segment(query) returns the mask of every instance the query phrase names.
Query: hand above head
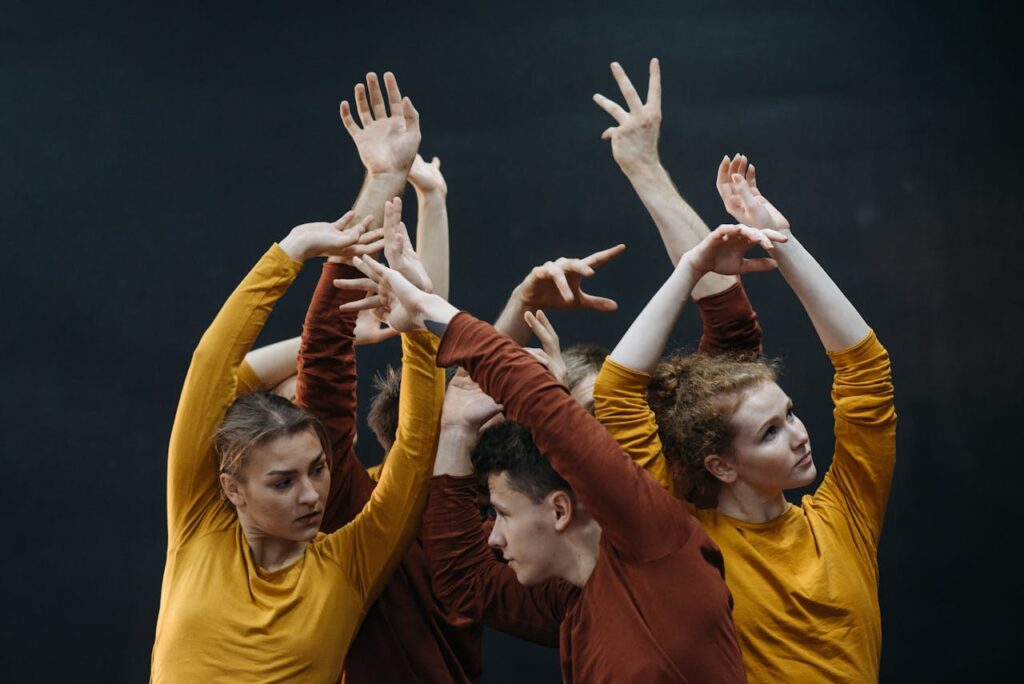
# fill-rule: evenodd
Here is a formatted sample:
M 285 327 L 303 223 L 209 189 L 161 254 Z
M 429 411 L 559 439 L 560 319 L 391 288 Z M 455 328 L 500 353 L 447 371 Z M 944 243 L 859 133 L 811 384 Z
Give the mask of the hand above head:
M 757 186 L 755 168 L 753 164 L 748 162 L 747 157 L 737 153 L 731 161 L 726 155 L 719 166 L 716 182 L 716 186 L 728 213 L 742 224 L 761 229 L 773 229 L 779 231 L 787 231 L 790 227 L 788 220 L 761 194 Z
M 435 156 L 429 164 L 421 156 L 417 154 L 408 175 L 408 179 L 419 194 L 438 193 L 446 197 L 447 192 L 447 184 L 440 170 L 441 162 L 439 158 Z
M 447 387 L 441 416 L 441 427 L 459 428 L 474 434 L 493 417 L 502 411 L 502 406 L 498 404 L 473 381 L 465 370 L 460 368 Z
M 354 98 L 361 125 L 355 122 L 348 101 L 341 101 L 340 114 L 343 124 L 355 143 L 360 157 L 369 174 L 399 173 L 403 175 L 408 172 L 416 156 L 421 137 L 418 114 L 408 97 L 403 98 L 394 75 L 385 71 L 384 78 L 390 112 L 386 106 L 376 74 L 372 72 L 367 75 L 367 82 L 365 86 L 361 83 L 355 86 Z
M 601 137 L 606 140 L 611 140 L 613 157 L 623 170 L 628 173 L 644 166 L 660 164 L 658 153 L 658 141 L 661 119 L 661 91 L 660 66 L 656 57 L 650 61 L 650 69 L 647 103 L 642 102 L 636 90 L 621 66 L 616 62 L 611 63 L 611 69 L 628 107 L 628 111 L 602 94 L 596 94 L 592 97 L 596 103 L 616 120 L 618 125 L 606 129 Z
M 596 252 L 582 259 L 568 258 L 563 257 L 534 268 L 517 288 L 514 294 L 519 300 L 523 309 L 594 309 L 600 311 L 613 311 L 617 309 L 617 303 L 609 298 L 593 296 L 582 291 L 581 282 L 583 278 L 592 276 L 597 268 L 619 255 L 625 250 L 625 245 L 619 245 Z
M 375 344 L 391 338 L 400 334 L 384 322 L 377 319 L 371 310 L 360 310 L 358 314 L 353 332 L 355 346 L 365 346 Z
M 527 324 L 541 343 L 542 349 L 531 348 L 527 347 L 525 351 L 529 352 L 542 363 L 561 385 L 568 387 L 568 370 L 561 353 L 558 335 L 543 311 L 539 310 L 534 314 L 528 311 L 524 313 L 524 318 Z
M 432 292 L 432 283 L 417 253 L 411 244 L 406 226 L 401 220 L 402 202 L 398 196 L 385 203 L 383 228 L 384 244 L 384 253 L 390 267 L 401 273 L 407 280 L 420 290 L 428 293 Z
M 774 249 L 774 244 L 789 241 L 787 236 L 773 229 L 758 229 L 742 225 L 721 225 L 682 257 L 680 265 L 688 265 L 700 275 L 710 272 L 726 275 L 738 275 L 750 272 L 768 271 L 777 267 L 776 261 L 771 258 L 745 258 L 746 253 L 755 246 L 759 246 L 770 252 Z
M 285 238 L 279 242 L 279 246 L 295 261 L 304 261 L 315 256 L 328 256 L 348 258 L 360 255 L 370 254 L 382 248 L 384 234 L 382 229 L 366 232 L 372 220 L 372 216 L 365 217 L 361 222 L 353 224 L 354 212 L 350 211 L 334 222 L 317 222 L 302 224 L 293 228 Z
M 353 258 L 353 264 L 367 277 L 354 279 L 339 279 L 334 281 L 334 285 L 342 289 L 366 291 L 367 296 L 360 300 L 344 304 L 339 307 L 342 311 L 375 310 L 375 315 L 381 320 L 386 320 L 391 327 L 400 332 L 408 332 L 427 328 L 424 321 L 432 321 L 444 327 L 459 311 L 443 299 L 419 289 L 398 271 L 382 265 L 369 256 Z

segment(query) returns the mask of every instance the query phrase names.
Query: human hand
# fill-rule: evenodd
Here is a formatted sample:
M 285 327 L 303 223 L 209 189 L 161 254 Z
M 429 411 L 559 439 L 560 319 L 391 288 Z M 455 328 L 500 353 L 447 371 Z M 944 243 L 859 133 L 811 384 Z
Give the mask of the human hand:
M 660 65 L 656 57 L 650 61 L 647 102 L 643 103 L 633 85 L 621 66 L 616 62 L 611 62 L 611 69 L 629 110 L 625 110 L 615 102 L 600 94 L 592 96 L 596 103 L 616 120 L 618 124 L 605 130 L 601 137 L 605 140 L 611 140 L 613 157 L 626 173 L 651 165 L 660 164 L 657 145 L 662 117 L 661 110 L 661 90 Z
M 411 283 L 420 290 L 428 293 L 432 292 L 432 283 L 422 263 L 409 238 L 407 228 L 401 220 L 402 202 L 399 196 L 385 203 L 383 228 L 384 242 L 384 253 L 390 267 L 398 271 Z
M 302 224 L 293 228 L 286 237 L 279 242 L 279 246 L 294 260 L 303 261 L 316 256 L 329 256 L 349 258 L 378 251 L 383 247 L 383 230 L 365 231 L 372 221 L 372 216 L 367 216 L 357 224 L 352 225 L 355 214 L 351 210 L 334 222 L 317 222 Z
M 517 288 L 514 294 L 518 299 L 524 309 L 594 309 L 600 311 L 613 311 L 617 309 L 617 303 L 612 299 L 593 296 L 581 290 L 582 277 L 590 277 L 595 273 L 594 269 L 606 263 L 620 254 L 625 250 L 625 245 L 621 244 L 610 248 L 596 252 L 582 259 L 568 258 L 563 257 L 534 268 L 531 272 Z
M 539 310 L 534 314 L 528 311 L 524 313 L 524 318 L 527 324 L 541 343 L 543 349 L 529 348 L 524 348 L 546 367 L 561 385 L 568 387 L 568 374 L 567 367 L 561 353 L 559 339 L 553 327 L 543 311 Z
M 377 319 L 371 310 L 362 310 L 358 312 L 353 332 L 355 346 L 363 346 L 375 344 L 396 336 L 400 333 L 391 327 L 385 322 Z
M 408 97 L 403 98 L 394 75 L 385 71 L 384 78 L 390 109 L 389 115 L 375 72 L 367 74 L 366 87 L 361 82 L 355 86 L 354 99 L 362 127 L 355 123 L 348 101 L 341 101 L 340 114 L 343 124 L 355 143 L 361 160 L 369 174 L 397 173 L 406 174 L 414 162 L 421 138 L 418 113 Z
M 425 162 L 421 156 L 417 154 L 408 175 L 408 180 L 414 187 L 419 195 L 428 194 L 436 192 L 444 196 L 448 193 L 446 182 L 440 170 L 441 162 L 439 158 L 435 156 L 430 163 Z
M 425 328 L 425 320 L 432 320 L 445 326 L 458 311 L 441 298 L 424 292 L 411 283 L 398 271 L 382 265 L 369 256 L 353 258 L 353 264 L 367 277 L 352 279 L 336 279 L 333 284 L 340 289 L 365 291 L 368 295 L 362 299 L 344 304 L 339 307 L 342 312 L 373 310 L 378 319 L 387 321 L 392 328 L 400 332 L 408 332 Z
M 473 381 L 465 370 L 460 368 L 450 382 L 446 390 L 441 417 L 441 427 L 459 428 L 475 434 L 486 423 L 502 411 L 502 406 L 498 404 Z
M 787 219 L 762 195 L 757 187 L 755 167 L 752 163 L 748 163 L 747 157 L 737 153 L 731 161 L 726 155 L 719 166 L 716 182 L 716 187 L 725 205 L 726 211 L 740 223 L 753 227 L 763 229 L 768 228 L 780 231 L 789 230 L 790 225 Z
M 744 273 L 767 271 L 777 267 L 776 261 L 771 258 L 760 258 L 746 259 L 745 254 L 755 246 L 760 246 L 770 253 L 774 248 L 774 244 L 789 241 L 787 236 L 775 230 L 769 229 L 762 230 L 742 225 L 721 225 L 697 245 L 683 255 L 679 265 L 687 264 L 700 275 L 709 272 L 713 272 L 723 275 L 739 275 Z

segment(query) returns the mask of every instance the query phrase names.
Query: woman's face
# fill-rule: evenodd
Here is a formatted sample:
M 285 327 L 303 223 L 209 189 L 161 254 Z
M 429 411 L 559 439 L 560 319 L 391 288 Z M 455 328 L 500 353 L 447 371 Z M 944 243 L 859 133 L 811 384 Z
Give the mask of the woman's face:
M 295 541 L 307 541 L 315 537 L 321 525 L 330 483 L 330 474 L 320 441 L 312 430 L 306 430 L 295 434 L 282 436 L 255 448 L 246 455 L 243 471 L 244 481 L 236 482 L 234 494 L 229 490 L 228 495 L 247 524 L 247 532 Z
M 803 424 L 793 411 L 792 401 L 775 382 L 764 382 L 746 394 L 731 419 L 737 432 L 726 458 L 737 474 L 737 480 L 756 490 L 771 494 L 782 490 L 806 486 L 814 481 L 816 474 L 808 434 Z

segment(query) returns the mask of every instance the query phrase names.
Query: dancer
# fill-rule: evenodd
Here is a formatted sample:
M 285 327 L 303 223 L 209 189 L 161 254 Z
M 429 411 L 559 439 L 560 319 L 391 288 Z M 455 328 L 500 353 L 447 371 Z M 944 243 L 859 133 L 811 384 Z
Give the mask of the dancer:
M 893 472 L 895 453 L 895 416 L 888 354 L 856 309 L 791 232 L 788 221 L 758 192 L 754 167 L 739 155 L 721 162 L 718 185 L 728 211 L 740 222 L 785 235 L 772 249 L 780 271 L 805 308 L 834 367 L 835 451 L 831 467 L 813 496 L 804 496 L 799 506 L 787 503 L 784 490 L 810 485 L 817 475 L 808 434 L 784 391 L 776 383 L 776 370 L 765 361 L 677 355 L 658 365 L 663 347 L 699 272 L 711 266 L 701 250 L 690 252 L 639 316 L 607 360 L 595 387 L 596 415 L 631 456 L 659 478 L 666 488 L 692 497 L 710 489 L 717 499 L 716 508 L 694 511 L 725 557 L 728 583 L 735 599 L 734 614 L 750 682 L 798 681 L 863 682 L 878 678 L 881 642 L 876 553 Z M 677 486 L 666 476 L 669 461 L 684 474 Z M 746 267 L 768 268 L 773 261 L 750 261 Z
M 168 549 L 152 663 L 152 681 L 335 681 L 360 620 L 388 578 L 418 526 L 436 442 L 440 401 L 435 401 L 431 335 L 420 332 L 404 336 L 405 374 L 424 399 L 410 406 L 409 420 L 417 426 L 386 470 L 368 505 L 351 524 L 328 536 L 318 533 L 332 479 L 326 463 L 331 446 L 322 425 L 310 414 L 274 394 L 252 394 L 236 399 L 237 369 L 273 307 L 307 259 L 320 255 L 346 256 L 380 249 L 380 231 L 365 232 L 369 217 L 353 227 L 353 211 L 334 223 L 303 224 L 269 249 L 227 301 L 197 346 L 183 389 L 171 437 L 168 462 Z M 405 117 L 415 119 L 415 112 L 407 100 L 402 104 Z
M 503 405 L 505 415 L 531 432 L 538 448 L 566 484 L 539 491 L 522 479 L 520 464 L 498 463 L 477 472 L 488 479 L 493 504 L 498 513 L 490 541 L 511 562 L 503 564 L 479 544 L 480 524 L 450 509 L 471 510 L 476 500 L 446 489 L 446 477 L 435 477 L 431 508 L 421 533 L 434 566 L 443 569 L 435 584 L 445 598 L 481 593 L 494 602 L 529 610 L 537 620 L 560 622 L 562 669 L 565 681 L 745 681 L 719 554 L 686 508 L 629 460 L 608 433 L 572 399 L 541 365 L 511 340 L 435 296 L 423 293 L 400 275 L 368 258 L 353 260 L 366 276 L 343 285 L 376 293 L 342 308 L 350 311 L 377 306 L 389 308 L 391 326 L 404 330 L 427 328 L 443 335 L 437 362 L 441 365 L 460 364 L 487 394 Z M 535 469 L 546 460 L 536 453 L 524 470 Z

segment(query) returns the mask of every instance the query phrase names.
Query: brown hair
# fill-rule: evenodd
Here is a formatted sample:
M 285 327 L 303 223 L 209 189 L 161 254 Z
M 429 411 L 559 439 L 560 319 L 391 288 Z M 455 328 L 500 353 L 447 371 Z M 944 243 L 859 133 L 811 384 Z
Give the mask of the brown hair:
M 315 416 L 284 398 L 270 392 L 253 392 L 241 396 L 230 406 L 215 436 L 214 445 L 219 462 L 220 471 L 244 482 L 243 472 L 245 456 L 254 448 L 267 443 L 279 437 L 293 435 L 309 429 L 318 438 L 330 464 L 330 440 L 325 428 Z
M 678 488 L 690 501 L 718 490 L 718 480 L 705 469 L 704 461 L 707 455 L 726 453 L 734 438 L 736 431 L 731 419 L 746 393 L 764 383 L 776 381 L 779 368 L 777 363 L 754 354 L 732 355 L 675 352 L 658 366 L 648 391 L 648 402 L 655 414 L 664 451 Z
M 401 374 L 395 367 L 388 365 L 385 370 L 374 378 L 373 385 L 376 392 L 370 403 L 370 407 L 367 416 L 368 425 L 374 433 L 378 441 L 386 451 L 390 449 L 396 439 L 401 381 Z
M 589 374 L 599 372 L 605 359 L 609 354 L 609 350 L 596 344 L 582 343 L 574 345 L 562 350 L 562 355 L 567 371 L 567 383 L 570 390 L 574 388 Z

